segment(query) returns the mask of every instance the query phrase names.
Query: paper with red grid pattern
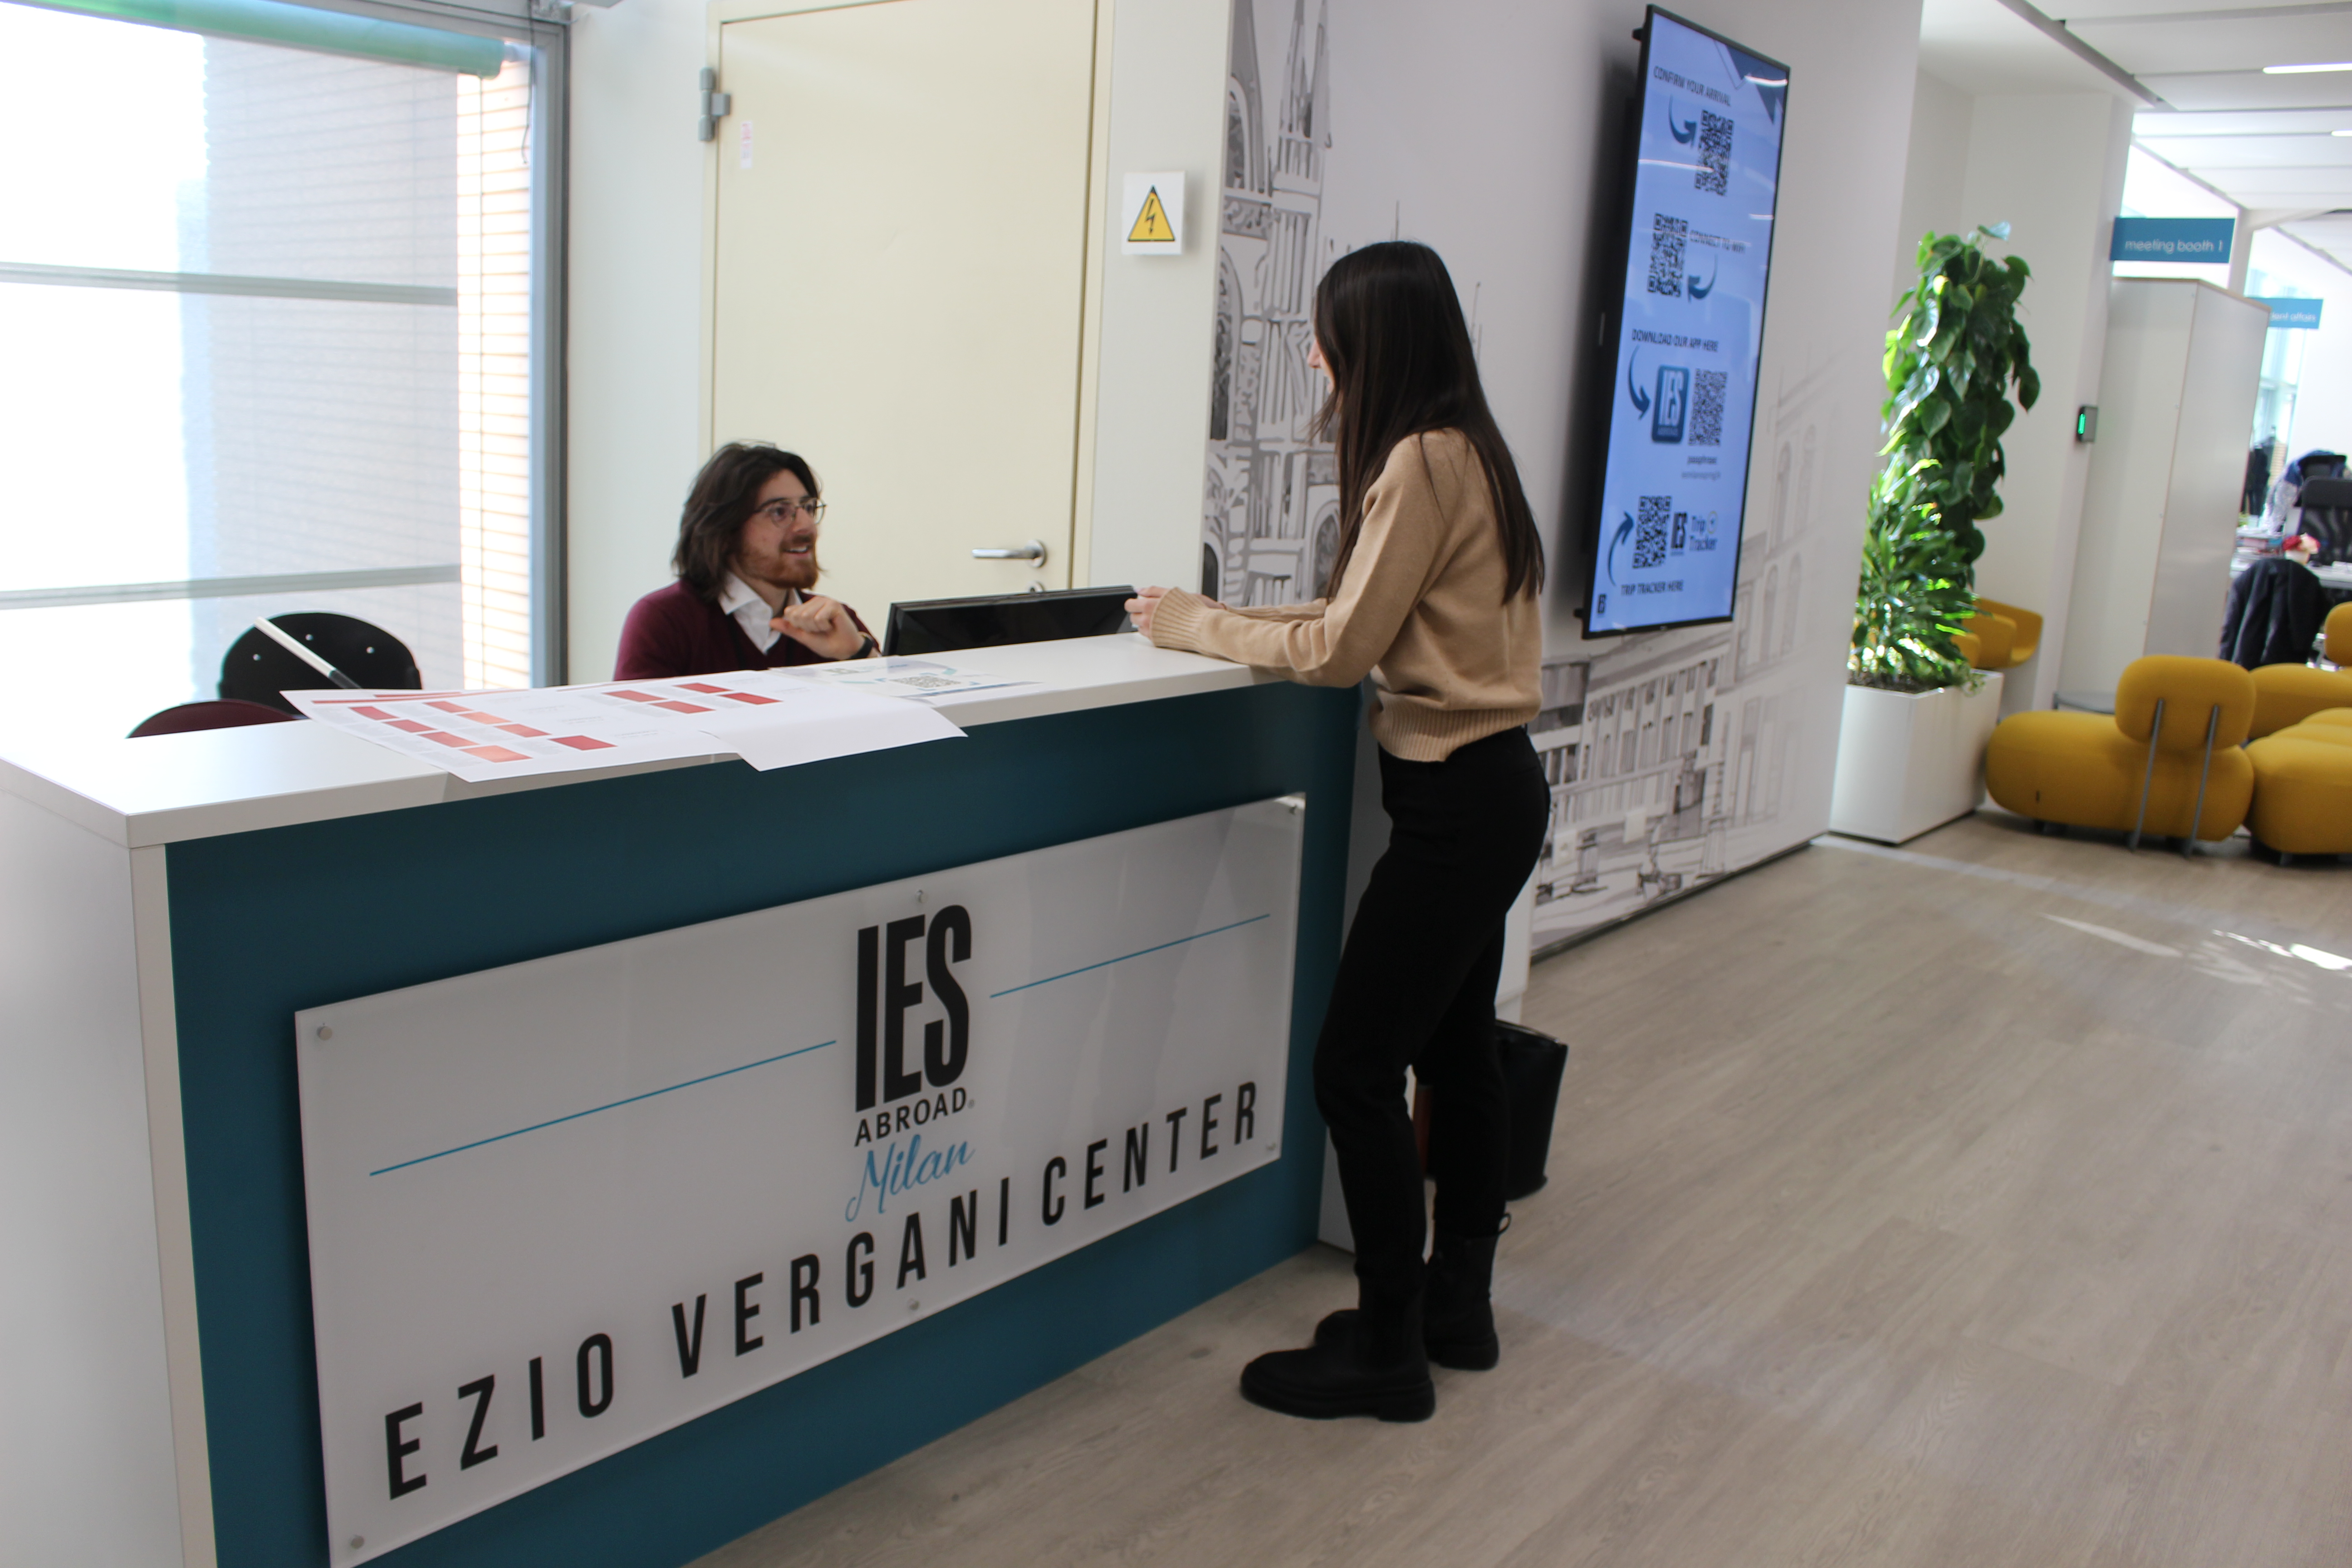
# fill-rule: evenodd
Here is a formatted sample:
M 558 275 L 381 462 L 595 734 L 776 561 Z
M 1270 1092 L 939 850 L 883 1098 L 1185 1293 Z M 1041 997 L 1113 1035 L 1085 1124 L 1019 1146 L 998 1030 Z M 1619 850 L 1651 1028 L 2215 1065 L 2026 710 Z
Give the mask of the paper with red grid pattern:
M 652 761 L 733 754 L 763 770 L 961 735 L 961 728 L 921 703 L 793 678 L 778 671 L 747 671 L 723 675 L 555 688 L 446 692 L 323 690 L 285 694 L 304 715 L 466 779 L 476 781 L 603 768 Z

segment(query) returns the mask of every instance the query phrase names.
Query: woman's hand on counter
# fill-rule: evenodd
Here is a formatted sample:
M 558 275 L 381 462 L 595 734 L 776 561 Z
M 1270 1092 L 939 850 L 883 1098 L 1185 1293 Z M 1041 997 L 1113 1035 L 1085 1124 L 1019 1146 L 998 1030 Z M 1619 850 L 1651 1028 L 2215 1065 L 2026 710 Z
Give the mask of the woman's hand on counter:
M 1149 640 L 1151 637 L 1153 618 L 1160 601 L 1168 589 L 1155 585 L 1139 589 L 1138 596 L 1126 601 L 1125 610 L 1138 632 Z

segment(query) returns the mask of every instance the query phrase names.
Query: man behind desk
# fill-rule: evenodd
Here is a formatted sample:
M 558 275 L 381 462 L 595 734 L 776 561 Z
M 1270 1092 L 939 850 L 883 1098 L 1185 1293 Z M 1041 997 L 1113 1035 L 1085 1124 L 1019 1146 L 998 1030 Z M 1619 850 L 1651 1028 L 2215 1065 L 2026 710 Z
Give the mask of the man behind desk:
M 621 634 L 614 679 L 637 679 L 718 673 L 871 657 L 878 645 L 854 611 L 835 600 L 810 593 L 819 576 L 815 542 L 824 509 L 814 475 L 802 457 L 765 444 L 730 443 L 715 453 L 698 475 L 684 508 L 672 563 L 678 581 L 646 595 L 632 607 Z

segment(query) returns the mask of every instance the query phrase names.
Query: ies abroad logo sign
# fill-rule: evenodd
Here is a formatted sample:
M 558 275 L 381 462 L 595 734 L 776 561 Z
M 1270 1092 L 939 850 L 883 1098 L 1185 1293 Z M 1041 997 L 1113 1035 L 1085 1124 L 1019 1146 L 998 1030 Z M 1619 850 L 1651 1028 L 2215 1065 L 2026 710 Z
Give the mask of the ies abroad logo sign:
M 311 1009 L 295 1018 L 330 1563 L 360 1563 L 936 1313 L 1282 1157 L 1304 801 L 1286 796 Z

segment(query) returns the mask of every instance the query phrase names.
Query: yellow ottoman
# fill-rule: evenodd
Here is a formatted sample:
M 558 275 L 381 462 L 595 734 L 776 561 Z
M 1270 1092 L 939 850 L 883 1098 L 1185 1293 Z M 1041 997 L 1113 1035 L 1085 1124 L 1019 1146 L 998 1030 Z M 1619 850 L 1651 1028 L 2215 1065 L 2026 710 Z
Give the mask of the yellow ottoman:
M 2252 672 L 2256 693 L 2255 709 L 2250 733 L 2259 738 L 2284 730 L 2322 710 L 2352 707 L 2352 673 L 2324 670 L 2308 665 L 2281 664 L 2260 667 Z
M 2255 785 L 2249 828 L 2259 847 L 2282 855 L 2336 855 L 2352 852 L 2352 745 L 2328 738 L 2336 731 L 2352 736 L 2352 730 L 2333 724 L 2302 726 L 2252 742 L 2243 750 L 2254 772 Z

